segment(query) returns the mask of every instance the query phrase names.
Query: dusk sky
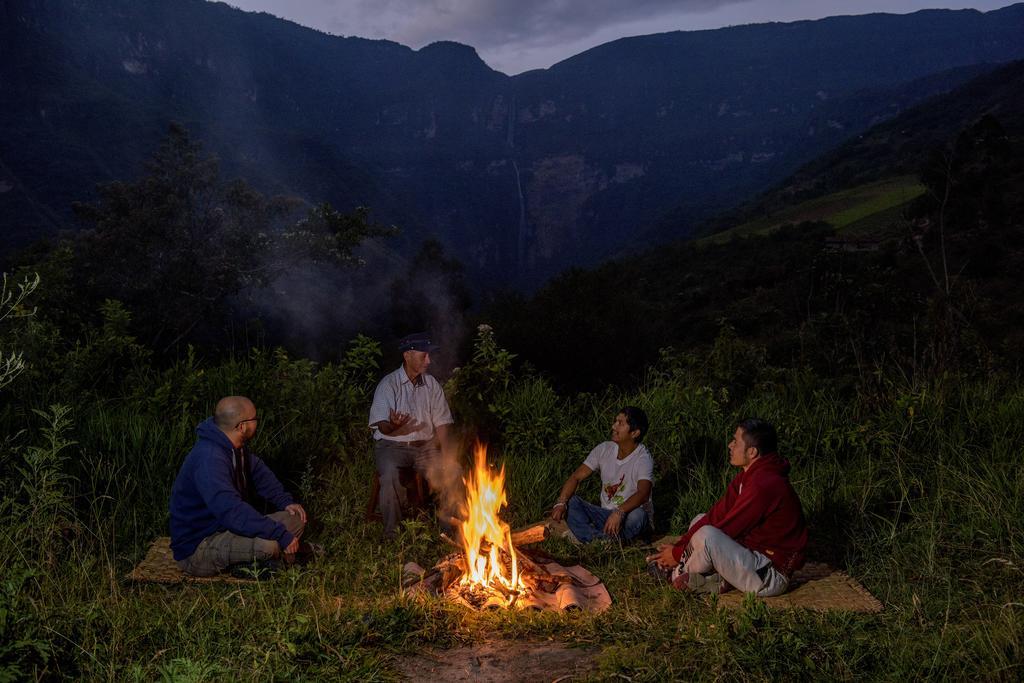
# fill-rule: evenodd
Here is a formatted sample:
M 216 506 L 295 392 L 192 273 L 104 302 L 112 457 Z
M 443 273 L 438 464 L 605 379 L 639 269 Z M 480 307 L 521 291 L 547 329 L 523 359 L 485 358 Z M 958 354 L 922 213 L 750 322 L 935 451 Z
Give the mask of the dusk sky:
M 973 8 L 986 11 L 1013 4 L 1007 0 L 978 0 L 974 2 L 943 2 L 936 0 L 696 0 L 234 0 L 228 3 L 247 11 L 264 11 L 335 35 L 388 39 L 417 49 L 438 40 L 452 40 L 471 45 L 492 68 L 512 75 L 535 68 L 544 68 L 592 47 L 622 37 L 680 30 L 691 30 L 774 21 L 788 21 L 873 12 L 906 13 L 928 8 Z

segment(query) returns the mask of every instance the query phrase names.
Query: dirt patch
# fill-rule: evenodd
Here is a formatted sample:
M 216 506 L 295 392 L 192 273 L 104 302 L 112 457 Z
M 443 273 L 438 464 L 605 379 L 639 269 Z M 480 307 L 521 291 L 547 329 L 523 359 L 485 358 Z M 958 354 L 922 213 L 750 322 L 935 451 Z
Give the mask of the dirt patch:
M 532 643 L 497 641 L 446 650 L 434 650 L 402 659 L 396 666 L 404 680 L 413 681 L 479 682 L 530 681 L 570 681 L 582 679 L 595 671 L 597 648 L 571 648 L 559 643 Z

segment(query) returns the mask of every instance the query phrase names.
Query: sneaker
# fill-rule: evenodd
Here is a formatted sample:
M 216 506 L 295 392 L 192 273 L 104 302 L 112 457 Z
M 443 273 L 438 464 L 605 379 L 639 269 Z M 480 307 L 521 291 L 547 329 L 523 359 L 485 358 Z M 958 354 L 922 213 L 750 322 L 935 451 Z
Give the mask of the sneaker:
M 651 561 L 647 563 L 647 570 L 649 574 L 662 582 L 668 583 L 671 579 L 672 569 L 667 569 L 662 567 L 655 561 Z
M 302 541 L 294 557 L 294 563 L 300 566 L 304 566 L 318 560 L 322 559 L 325 555 L 325 551 L 322 545 L 315 543 L 311 543 Z
M 673 581 L 673 585 L 676 589 L 683 590 L 687 590 L 699 593 L 719 594 L 725 591 L 724 586 L 729 585 L 721 579 L 720 574 L 714 573 L 708 575 L 704 575 L 697 573 L 679 573 Z

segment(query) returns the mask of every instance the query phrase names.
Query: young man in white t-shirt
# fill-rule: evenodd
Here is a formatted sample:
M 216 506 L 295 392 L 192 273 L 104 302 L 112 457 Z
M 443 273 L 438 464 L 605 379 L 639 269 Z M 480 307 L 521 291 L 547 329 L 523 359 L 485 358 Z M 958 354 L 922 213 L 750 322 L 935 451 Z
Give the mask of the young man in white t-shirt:
M 648 418 L 642 409 L 628 405 L 618 413 L 611 429 L 611 440 L 598 444 L 564 484 L 557 501 L 551 511 L 551 517 L 556 521 L 564 518 L 573 534 L 578 540 L 585 543 L 598 539 L 616 538 L 625 541 L 635 538 L 650 522 L 650 502 L 653 483 L 653 460 L 648 450 L 641 442 L 648 429 Z M 602 482 L 600 506 L 593 505 L 574 495 L 578 485 L 594 471 L 599 471 Z

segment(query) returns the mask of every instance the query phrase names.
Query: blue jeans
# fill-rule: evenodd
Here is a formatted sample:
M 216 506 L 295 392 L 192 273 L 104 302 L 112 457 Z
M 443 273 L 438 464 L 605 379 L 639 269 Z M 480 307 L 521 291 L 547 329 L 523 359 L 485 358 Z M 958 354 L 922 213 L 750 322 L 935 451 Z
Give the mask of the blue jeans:
M 597 539 L 607 539 L 612 538 L 604 533 L 603 529 L 606 522 L 614 510 L 606 509 L 589 503 L 574 495 L 568 502 L 566 520 L 569 527 L 578 540 L 586 544 Z M 618 539 L 625 541 L 630 540 L 639 534 L 647 523 L 647 516 L 642 506 L 629 512 L 620 527 Z

